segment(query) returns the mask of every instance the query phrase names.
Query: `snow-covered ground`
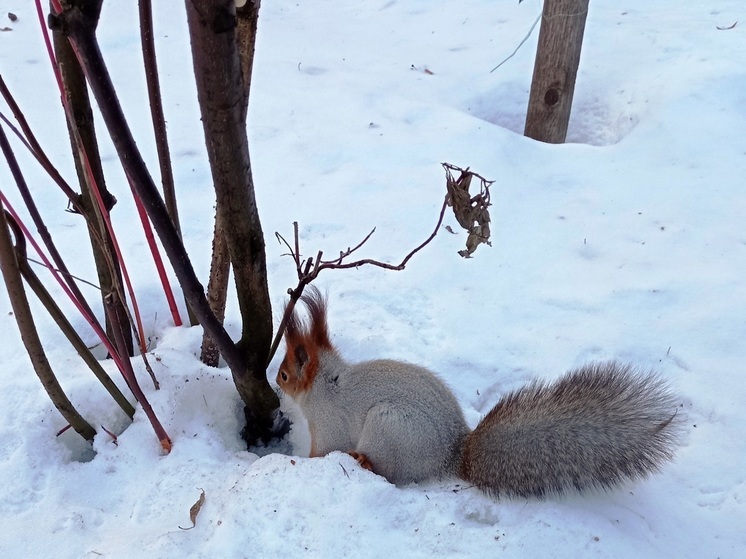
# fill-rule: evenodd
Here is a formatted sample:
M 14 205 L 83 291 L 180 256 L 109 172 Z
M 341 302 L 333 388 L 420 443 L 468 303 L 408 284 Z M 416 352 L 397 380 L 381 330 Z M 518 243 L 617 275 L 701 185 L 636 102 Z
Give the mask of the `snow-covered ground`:
M 308 437 L 299 418 L 289 444 L 254 455 L 240 441 L 241 406 L 226 368 L 207 368 L 197 360 L 201 330 L 173 327 L 112 146 L 102 145 L 109 187 L 120 200 L 113 215 L 135 283 L 161 388 L 157 393 L 135 359 L 142 385 L 175 445 L 165 457 L 141 409 L 130 425 L 36 302 L 36 319 L 50 360 L 71 399 L 91 424 L 118 433 L 118 446 L 101 429 L 91 453 L 73 432 L 54 436 L 65 425 L 30 368 L 4 289 L 0 289 L 2 357 L 0 372 L 0 557 L 487 557 L 743 557 L 746 550 L 746 136 L 746 7 L 742 0 L 591 2 L 567 145 L 545 145 L 521 136 L 539 27 L 512 59 L 489 73 L 519 45 L 541 10 L 541 2 L 407 0 L 263 2 L 249 118 L 252 161 L 265 234 L 275 315 L 279 317 L 287 287 L 294 285 L 294 267 L 272 233 L 292 234 L 292 221 L 299 221 L 304 251 L 333 253 L 357 243 L 374 225 L 378 229 L 360 255 L 395 262 L 430 234 L 444 194 L 443 161 L 470 168 L 493 180 L 493 247 L 481 247 L 470 261 L 457 256 L 466 235 L 442 233 L 400 273 L 369 268 L 324 272 L 316 284 L 329 293 L 332 338 L 346 358 L 397 357 L 437 370 L 453 389 L 472 425 L 505 393 L 537 377 L 552 378 L 586 361 L 615 358 L 657 371 L 673 384 L 688 415 L 686 438 L 674 461 L 652 479 L 610 492 L 538 502 L 495 501 L 450 479 L 397 489 L 340 454 L 308 460 Z M 183 4 L 156 1 L 156 36 L 184 235 L 198 273 L 206 280 L 212 229 L 212 192 L 195 98 Z M 5 0 L 0 24 L 0 69 L 50 156 L 70 182 L 74 179 L 64 122 L 31 1 Z M 104 2 L 100 42 L 142 151 L 157 173 L 140 61 L 135 2 Z M 82 220 L 66 212 L 64 198 L 13 138 L 14 146 L 51 230 L 75 274 L 95 278 Z M 22 206 L 5 165 L 0 163 L 0 187 L 18 209 Z M 188 511 L 203 489 L 206 498 L 192 531 Z M 59 295 L 82 335 L 93 345 L 95 338 Z M 239 326 L 235 305 L 227 313 L 232 332 Z M 111 362 L 103 364 L 123 387 Z

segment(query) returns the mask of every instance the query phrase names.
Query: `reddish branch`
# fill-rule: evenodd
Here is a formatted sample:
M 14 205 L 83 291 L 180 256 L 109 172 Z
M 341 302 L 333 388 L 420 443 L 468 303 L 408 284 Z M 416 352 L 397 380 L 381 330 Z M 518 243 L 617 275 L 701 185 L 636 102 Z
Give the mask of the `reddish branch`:
M 166 125 L 162 102 L 153 34 L 153 25 L 151 0 L 139 0 L 140 32 L 149 102 L 154 130 L 165 203 L 169 214 L 179 235 L 181 235 L 175 192 L 174 180 L 168 143 Z
M 37 230 L 56 266 L 65 276 L 68 286 L 91 316 L 95 316 L 69 272 L 47 229 L 32 197 L 30 191 L 14 156 L 6 155 L 6 159 L 22 198 L 27 208 Z M 0 91 L 22 129 L 25 135 L 25 145 L 31 149 L 33 153 L 48 173 L 62 189 L 76 208 L 80 208 L 77 195 L 62 178 L 47 157 L 32 132 L 23 114 L 0 76 Z M 3 119 L 18 136 L 18 132 L 3 115 Z
M 123 373 L 130 389 L 139 403 L 140 403 L 154 430 L 159 440 L 163 450 L 168 454 L 171 450 L 172 444 L 170 439 L 153 410 L 149 402 L 140 388 L 135 376 L 130 360 L 122 357 L 121 361 Z M 116 344 L 120 355 L 126 355 L 126 342 L 124 336 L 124 327 L 121 323 L 115 310 L 116 306 L 116 292 L 113 292 L 104 298 L 107 312 L 112 323 L 112 327 Z
M 25 117 L 7 87 L 1 75 L 0 77 L 0 92 L 18 123 L 23 134 L 21 134 L 3 114 L 1 118 L 22 141 L 48 174 L 60 188 L 68 198 L 75 211 L 82 213 L 79 203 L 79 196 L 69 185 L 63 178 L 48 158 L 32 131 Z
M 153 33 L 152 9 L 150 0 L 140 0 L 139 5 L 141 40 L 149 102 L 154 130 L 156 147 L 161 173 L 161 179 L 166 208 L 180 237 L 181 233 L 176 200 L 174 180 L 167 137 L 166 125 L 160 91 Z M 138 211 L 142 212 L 142 221 L 153 255 L 155 265 L 158 272 L 175 326 L 181 326 L 182 323 L 160 254 L 155 244 L 149 224 L 142 205 L 138 203 Z

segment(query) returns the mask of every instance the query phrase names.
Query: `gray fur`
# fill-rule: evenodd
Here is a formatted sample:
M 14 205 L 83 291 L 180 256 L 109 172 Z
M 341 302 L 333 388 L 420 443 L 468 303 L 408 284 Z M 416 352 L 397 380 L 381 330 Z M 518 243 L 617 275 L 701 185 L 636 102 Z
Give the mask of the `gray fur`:
M 505 396 L 466 439 L 460 475 L 495 496 L 542 497 L 572 490 L 608 489 L 626 480 L 641 478 L 658 470 L 663 462 L 671 459 L 681 429 L 676 403 L 666 384 L 655 375 L 639 373 L 629 366 L 611 362 L 584 366 L 567 374 L 551 385 L 537 382 Z
M 345 362 L 334 352 L 322 352 L 318 375 L 310 391 L 295 397 L 315 434 L 316 454 L 322 455 L 335 450 L 347 452 L 353 450 L 366 455 L 376 472 L 397 485 L 455 474 L 462 442 L 469 430 L 456 398 L 440 379 L 424 368 L 392 360 L 376 360 L 351 365 Z
M 320 354 L 319 373 L 310 391 L 295 396 L 315 434 L 316 456 L 334 451 L 355 451 L 368 457 L 375 471 L 397 485 L 456 474 L 494 496 L 542 498 L 567 492 L 611 488 L 625 481 L 645 477 L 671 458 L 681 429 L 675 399 L 664 382 L 654 375 L 638 373 L 632 367 L 612 362 L 588 365 L 570 372 L 552 384 L 537 382 L 505 396 L 470 434 L 457 401 L 445 384 L 426 368 L 391 360 L 380 360 L 349 364 L 331 350 Z

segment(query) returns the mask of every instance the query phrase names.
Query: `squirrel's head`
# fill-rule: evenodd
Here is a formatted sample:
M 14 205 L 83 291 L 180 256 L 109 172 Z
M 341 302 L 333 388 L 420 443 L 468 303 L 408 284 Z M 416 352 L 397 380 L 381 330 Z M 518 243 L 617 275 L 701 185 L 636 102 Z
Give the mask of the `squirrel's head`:
M 326 302 L 319 290 L 312 286 L 307 286 L 307 292 L 301 299 L 308 311 L 308 323 L 302 320 L 294 309 L 288 320 L 285 333 L 286 353 L 278 372 L 276 380 L 281 389 L 292 397 L 310 390 L 318 372 L 320 351 L 334 351 L 329 338 L 326 315 Z

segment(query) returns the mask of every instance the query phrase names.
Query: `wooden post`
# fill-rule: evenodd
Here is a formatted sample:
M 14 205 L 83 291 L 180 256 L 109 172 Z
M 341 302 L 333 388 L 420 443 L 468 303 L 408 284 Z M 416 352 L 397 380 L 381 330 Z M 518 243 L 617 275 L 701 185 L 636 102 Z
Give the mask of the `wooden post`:
M 566 138 L 577 72 L 580 56 L 589 0 L 545 0 L 543 10 L 538 47 L 531 87 L 524 136 L 548 143 L 563 143 Z

